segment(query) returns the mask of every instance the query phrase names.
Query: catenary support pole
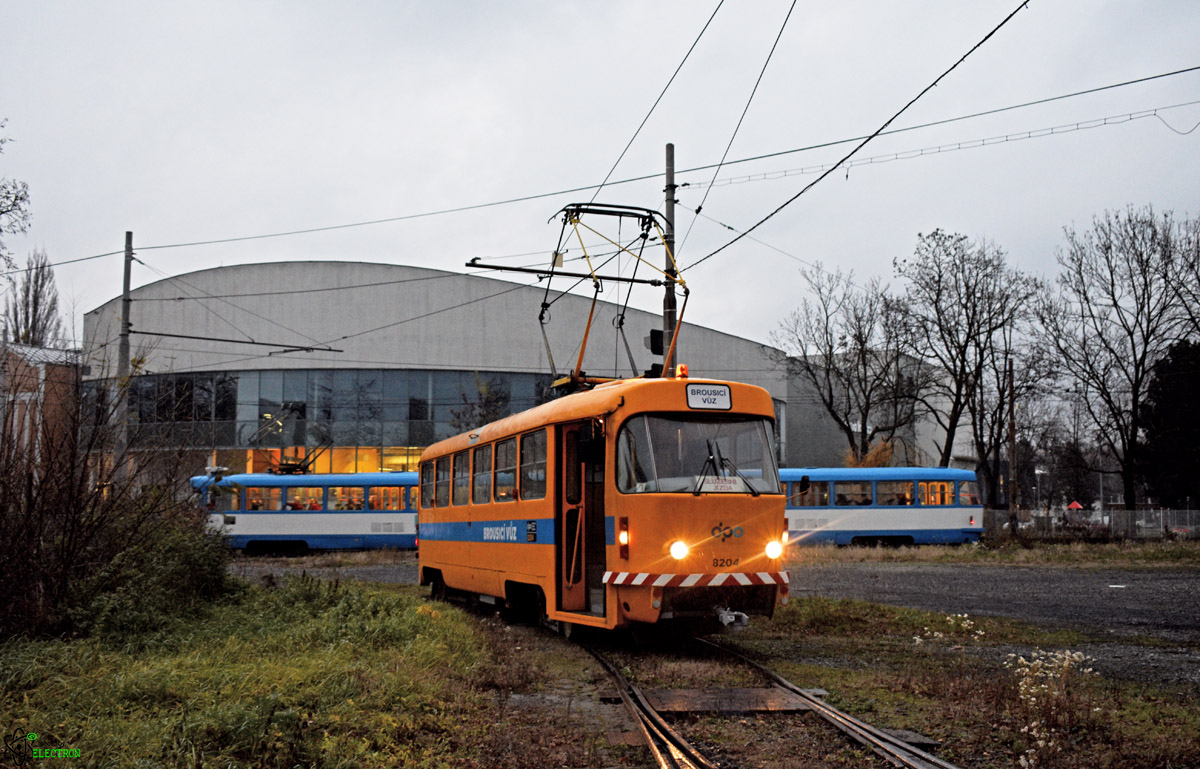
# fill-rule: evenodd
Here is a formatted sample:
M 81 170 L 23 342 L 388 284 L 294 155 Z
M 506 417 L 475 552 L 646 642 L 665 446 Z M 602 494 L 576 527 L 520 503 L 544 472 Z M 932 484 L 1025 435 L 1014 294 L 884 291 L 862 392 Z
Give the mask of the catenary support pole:
M 1009 359 L 1007 368 L 1008 410 L 1009 432 L 1009 457 L 1007 493 L 1009 513 L 1010 533 L 1015 537 L 1018 530 L 1018 514 L 1016 453 L 1017 449 L 1015 414 L 1015 387 L 1013 362 Z
M 675 195 L 676 189 L 675 178 L 674 143 L 666 143 L 665 196 L 664 214 L 666 221 L 666 227 L 664 235 L 665 257 L 665 272 L 667 276 L 663 307 L 663 320 L 664 346 L 668 343 L 674 333 L 676 322 L 676 300 L 674 279 L 676 275 L 675 260 Z
M 117 380 L 115 412 L 116 432 L 114 443 L 114 464 L 115 480 L 120 481 L 126 480 L 128 444 L 130 372 L 131 354 L 130 349 L 131 267 L 133 259 L 133 233 L 128 230 L 125 234 L 125 245 L 121 321 L 118 344 Z

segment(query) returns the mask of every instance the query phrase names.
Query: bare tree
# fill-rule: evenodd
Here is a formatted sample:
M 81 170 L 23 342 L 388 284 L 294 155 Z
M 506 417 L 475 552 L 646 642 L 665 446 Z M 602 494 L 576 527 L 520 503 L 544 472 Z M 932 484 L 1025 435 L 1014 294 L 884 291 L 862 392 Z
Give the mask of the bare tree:
M 1172 231 L 1168 234 L 1169 242 L 1163 244 L 1165 257 L 1162 262 L 1164 280 L 1172 287 L 1178 299 L 1180 308 L 1186 314 L 1191 336 L 1200 335 L 1200 217 L 1189 218 L 1185 216 L 1182 220 L 1172 222 Z
M 1168 212 L 1157 216 L 1151 207 L 1136 209 L 1131 207 L 1122 212 L 1108 212 L 1094 219 L 1091 229 L 1081 233 L 1066 229 L 1067 246 L 1056 256 L 1061 270 L 1056 282 L 1060 296 L 1044 300 L 1038 311 L 1044 338 L 1080 391 L 1080 402 L 1106 450 L 1121 468 L 1125 508 L 1131 509 L 1135 506 L 1139 435 L 1142 428 L 1142 410 L 1154 364 L 1165 357 L 1171 344 L 1181 338 L 1191 326 L 1171 282 L 1171 266 L 1183 225 Z
M 902 356 L 902 313 L 895 298 L 888 295 L 886 287 L 874 278 L 862 289 L 853 282 L 853 274 L 831 273 L 818 266 L 800 271 L 813 297 L 781 322 L 779 330 L 771 335 L 774 343 L 786 353 L 789 372 L 811 383 L 823 406 L 847 440 L 849 460 L 858 465 L 881 442 L 891 443 L 898 432 L 915 421 L 914 362 Z
M 966 236 L 938 231 L 920 236 L 912 258 L 893 262 L 896 272 L 908 281 L 905 296 L 913 355 L 927 363 L 935 372 L 929 387 L 924 389 L 924 405 L 937 422 L 943 436 L 938 446 L 940 466 L 948 466 L 953 454 L 956 436 L 963 417 L 971 412 L 973 401 L 981 413 L 997 404 L 979 400 L 978 389 L 989 367 L 1003 361 L 1008 352 L 997 354 L 1005 348 L 1003 332 L 1015 325 L 1037 285 L 1033 279 L 1007 265 L 1005 253 L 992 243 L 969 241 Z
M 227 555 L 221 539 L 205 534 L 205 514 L 190 492 L 186 478 L 204 464 L 207 453 L 163 445 L 150 430 L 140 436 L 134 426 L 133 449 L 114 451 L 114 406 L 124 384 L 112 380 L 84 383 L 64 365 L 40 382 L 36 374 L 25 374 L 39 391 L 39 419 L 0 419 L 0 602 L 9 609 L 0 618 L 0 639 L 16 634 L 96 632 L 122 634 L 139 627 L 154 627 L 170 614 L 199 604 L 224 591 Z M 22 382 L 10 374 L 8 391 L 0 393 L 10 414 L 20 398 Z
M 0 235 L 26 232 L 30 218 L 28 188 L 26 183 L 5 177 L 0 177 Z M 15 264 L 0 238 L 0 260 L 11 269 Z M 2 154 L 4 145 L 10 140 L 6 137 L 0 135 L 0 154 Z M 4 128 L 8 120 L 0 120 L 0 129 Z
M 5 335 L 8 341 L 38 347 L 56 347 L 64 342 L 64 332 L 58 305 L 59 299 L 52 267 L 44 250 L 34 249 L 28 258 L 27 267 L 13 283 L 13 292 L 6 304 L 4 314 Z
M 998 508 L 1001 471 L 1001 449 L 1009 435 L 1009 406 L 1020 405 L 1022 412 L 1017 431 L 1027 433 L 1022 438 L 1031 441 L 1042 429 L 1041 420 L 1032 420 L 1051 373 L 1051 367 L 1043 349 L 1033 343 L 1034 305 L 1042 286 L 1038 281 L 1015 270 L 1010 270 L 1011 283 L 987 300 L 994 303 L 993 312 L 1000 318 L 1007 317 L 1008 322 L 980 338 L 973 347 L 975 356 L 975 384 L 966 403 L 979 474 L 983 485 L 986 506 Z M 1015 500 L 1015 489 L 1008 489 L 1010 508 Z

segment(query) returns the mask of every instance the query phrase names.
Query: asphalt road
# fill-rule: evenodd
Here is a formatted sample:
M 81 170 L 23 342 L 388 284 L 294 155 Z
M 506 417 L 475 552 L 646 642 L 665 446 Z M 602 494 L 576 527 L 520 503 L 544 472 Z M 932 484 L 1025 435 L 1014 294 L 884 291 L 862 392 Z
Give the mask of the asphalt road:
M 1011 617 L 1045 627 L 1078 629 L 1100 640 L 1075 647 L 1095 660 L 1094 667 L 1105 676 L 1177 685 L 1200 694 L 1200 572 L 1183 570 L 1102 570 L 1075 568 L 904 564 L 849 564 L 790 569 L 792 596 L 815 595 L 866 600 L 885 604 L 954 614 Z M 997 655 L 1030 653 L 1033 649 L 981 647 Z
M 790 569 L 792 595 L 810 594 L 863 599 L 886 604 L 951 613 L 1013 617 L 1043 625 L 1074 628 L 1119 636 L 1150 636 L 1177 643 L 1200 646 L 1200 572 L 1173 570 L 1099 570 L 1074 568 L 901 564 L 850 564 Z

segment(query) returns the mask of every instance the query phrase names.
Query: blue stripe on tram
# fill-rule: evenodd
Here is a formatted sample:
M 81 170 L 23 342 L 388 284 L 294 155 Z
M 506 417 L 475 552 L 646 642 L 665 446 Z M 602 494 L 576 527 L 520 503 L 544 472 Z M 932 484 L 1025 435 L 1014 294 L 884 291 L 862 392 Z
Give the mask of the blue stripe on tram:
M 553 518 L 542 518 L 538 519 L 518 519 L 487 521 L 459 522 L 421 522 L 419 536 L 422 541 L 510 543 L 525 544 L 552 544 L 556 541 L 555 534 L 555 522 Z

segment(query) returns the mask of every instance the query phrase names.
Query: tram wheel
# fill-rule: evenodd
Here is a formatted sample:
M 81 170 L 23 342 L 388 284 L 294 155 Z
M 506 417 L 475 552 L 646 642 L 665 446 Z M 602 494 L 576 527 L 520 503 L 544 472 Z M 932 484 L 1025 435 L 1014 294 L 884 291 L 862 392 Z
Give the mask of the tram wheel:
M 439 575 L 432 580 L 430 596 L 431 600 L 442 602 L 446 602 L 448 591 L 443 579 Z

